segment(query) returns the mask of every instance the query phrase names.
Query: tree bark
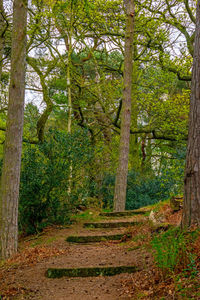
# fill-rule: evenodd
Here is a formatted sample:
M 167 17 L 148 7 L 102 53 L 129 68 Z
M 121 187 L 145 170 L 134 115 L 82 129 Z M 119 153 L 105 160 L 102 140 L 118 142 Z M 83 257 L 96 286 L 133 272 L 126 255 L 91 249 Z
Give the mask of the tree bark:
M 189 124 L 188 144 L 187 148 L 186 165 L 185 169 L 184 190 L 184 202 L 182 222 L 182 227 L 189 227 L 196 224 L 196 225 L 200 226 L 200 0 L 198 0 L 197 4 L 196 27 L 196 33 L 194 47 L 194 55 L 192 77 L 192 84 L 190 105 Z
M 20 172 L 21 162 L 22 140 L 23 129 L 24 109 L 25 77 L 26 38 L 27 8 L 27 0 L 14 0 L 13 9 L 13 22 L 12 41 L 11 64 L 11 73 L 9 89 L 9 97 L 7 121 L 5 145 L 0 191 L 0 258 L 5 259 L 16 253 L 18 244 L 18 200 L 19 192 Z
M 114 211 L 121 211 L 125 210 L 126 195 L 127 181 L 128 167 L 129 145 L 130 136 L 131 114 L 131 100 L 132 84 L 133 62 L 133 42 L 134 20 L 134 0 L 125 1 L 126 11 L 127 16 L 126 19 L 125 47 L 124 68 L 124 86 L 122 107 L 121 126 L 120 142 L 119 155 L 119 162 L 117 171 L 115 184 L 114 203 Z
M 5 40 L 5 36 L 6 28 L 7 28 L 6 23 L 4 18 L 5 14 L 3 4 L 3 0 L 0 0 L 0 81 L 1 79 L 2 74 L 3 60 L 3 56 Z
M 136 129 L 134 128 L 138 128 L 138 76 L 139 72 L 138 71 L 138 63 L 134 61 L 133 68 L 133 74 L 132 91 L 131 116 L 131 128 Z M 139 153 L 140 144 L 139 143 L 137 134 L 131 134 L 130 139 L 130 156 L 129 154 L 130 159 L 129 164 L 130 164 L 130 168 L 135 170 L 136 171 L 140 170 L 141 165 L 141 161 Z M 136 57 L 137 50 L 135 46 L 134 49 L 134 57 Z

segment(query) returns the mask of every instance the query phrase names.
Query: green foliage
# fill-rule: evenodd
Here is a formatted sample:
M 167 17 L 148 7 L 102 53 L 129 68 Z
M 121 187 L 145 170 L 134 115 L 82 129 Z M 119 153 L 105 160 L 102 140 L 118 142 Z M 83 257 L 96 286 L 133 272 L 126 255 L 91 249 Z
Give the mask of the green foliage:
M 2 72 L 1 77 L 1 84 L 5 84 L 8 85 L 9 81 L 9 73 L 7 72 Z
M 112 209 L 113 205 L 114 190 L 115 178 L 113 175 L 109 174 L 105 174 L 102 183 L 99 193 L 100 194 L 102 195 L 103 199 L 103 208 Z
M 169 181 L 165 183 L 165 185 L 164 186 L 163 182 L 165 178 L 161 176 L 144 176 L 140 173 L 133 170 L 129 172 L 127 186 L 127 192 L 126 209 L 135 209 L 156 203 L 161 200 L 167 199 L 169 196 L 169 192 L 173 184 L 173 183 Z
M 170 277 L 174 281 L 175 289 L 175 293 L 174 295 L 176 299 L 197 299 L 199 295 L 199 288 L 200 286 L 198 276 L 199 272 L 198 267 L 198 261 L 196 256 L 193 252 L 193 243 L 199 235 L 199 230 L 192 231 L 190 232 L 184 231 L 179 228 L 174 228 L 164 233 L 157 235 L 152 241 L 152 245 L 154 258 L 156 263 L 162 274 L 164 279 Z
M 142 116 L 140 120 L 140 126 L 143 127 L 144 121 L 151 128 L 156 130 L 161 136 L 165 136 L 173 138 L 176 137 L 177 140 L 183 140 L 187 135 L 188 121 L 190 90 L 185 84 L 181 86 L 175 74 L 167 72 L 158 67 L 152 66 L 147 66 L 143 71 L 141 79 L 141 87 L 139 81 L 138 91 L 139 95 L 138 100 L 138 105 L 139 115 Z
M 169 158 L 167 159 L 162 159 L 162 163 L 161 172 L 163 178 L 163 182 L 162 183 L 163 187 L 171 185 L 170 192 L 170 196 L 174 195 L 181 194 L 183 193 L 184 173 L 185 162 L 186 152 L 186 146 L 184 143 L 180 144 L 176 143 L 175 146 L 170 145 L 169 147 L 162 147 L 162 152 L 167 151 L 168 153 Z M 170 147 L 171 149 L 168 148 Z
M 87 172 L 87 165 L 92 158 L 92 153 L 87 132 L 83 131 L 78 131 L 71 135 L 53 130 L 49 130 L 46 141 L 42 144 L 31 146 L 26 146 L 22 161 L 21 183 L 20 190 L 19 213 L 20 214 L 19 223 L 21 231 L 28 233 L 34 233 L 40 230 L 45 226 L 52 223 L 65 223 L 69 221 L 69 217 L 74 209 L 85 199 L 89 192 L 89 176 Z M 72 178 L 69 170 L 72 169 Z
M 184 234 L 184 232 L 179 229 L 175 228 L 175 229 L 168 230 L 167 232 L 160 234 L 153 239 L 152 242 L 152 246 L 154 250 L 154 258 L 157 265 L 161 271 L 163 275 L 163 277 L 168 277 L 166 276 L 172 275 L 176 268 L 177 268 L 181 265 L 184 266 L 188 260 L 186 248 L 186 242 Z
M 170 174 L 159 176 L 152 175 L 150 176 L 131 170 L 128 175 L 127 189 L 126 204 L 126 209 L 130 210 L 135 209 L 156 203 L 161 200 L 167 199 L 170 195 L 170 193 L 174 188 L 175 183 L 173 179 Z M 107 174 L 104 178 L 100 191 L 100 193 L 103 197 L 104 208 L 112 208 L 113 205 L 114 189 L 115 178 L 114 175 Z
M 37 107 L 37 106 L 32 103 L 28 103 L 25 108 L 24 117 L 24 137 L 32 139 L 32 138 L 37 136 L 37 122 L 40 116 L 39 111 Z

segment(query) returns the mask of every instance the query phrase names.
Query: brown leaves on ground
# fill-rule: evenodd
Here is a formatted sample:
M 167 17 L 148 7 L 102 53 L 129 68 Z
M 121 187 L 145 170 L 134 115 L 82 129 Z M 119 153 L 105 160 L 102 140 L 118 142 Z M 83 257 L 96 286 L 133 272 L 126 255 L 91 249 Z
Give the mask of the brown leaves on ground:
M 10 284 L 5 286 L 1 286 L 0 296 L 2 300 L 9 300 L 16 296 L 16 295 L 20 295 L 20 299 L 24 299 L 24 297 L 23 296 L 28 293 L 32 291 L 30 290 L 29 290 L 19 285 L 17 285 L 14 283 L 15 284 Z
M 5 300 L 11 299 L 13 296 L 27 294 L 27 292 L 32 292 L 24 287 L 17 284 L 16 284 L 14 278 L 12 283 L 12 279 L 8 284 L 5 277 L 9 272 L 10 269 L 23 267 L 26 266 L 30 266 L 34 265 L 39 262 L 52 257 L 61 255 L 65 254 L 69 251 L 65 249 L 59 249 L 54 247 L 46 246 L 37 246 L 33 248 L 28 247 L 26 248 L 22 251 L 13 256 L 9 259 L 6 262 L 0 270 L 0 278 L 1 286 L 0 295 L 0 299 Z
M 163 299 L 167 300 L 178 299 L 200 299 L 200 234 L 193 243 L 191 242 L 188 251 L 194 255 L 195 259 L 195 263 L 185 266 L 190 270 L 176 270 L 173 275 L 163 279 L 162 273 L 158 269 L 153 260 L 153 256 L 150 247 L 150 242 L 152 238 L 151 228 L 148 221 L 142 224 L 128 228 L 124 235 L 123 239 L 119 241 L 106 241 L 101 244 L 108 248 L 113 248 L 113 255 L 115 255 L 115 249 L 117 249 L 123 246 L 126 251 L 134 256 L 138 256 L 138 263 L 143 269 L 123 279 L 119 291 L 119 296 L 129 298 L 133 300 L 152 300 Z M 20 299 L 30 299 L 26 296 L 35 292 L 32 285 L 27 288 L 27 285 L 22 286 L 13 276 L 15 269 L 23 270 L 24 266 L 32 266 L 49 258 L 70 253 L 69 248 L 64 243 L 65 235 L 65 231 L 62 233 L 55 228 L 51 228 L 44 233 L 44 241 L 46 236 L 49 239 L 53 238 L 54 242 L 48 245 L 37 246 L 33 248 L 27 242 L 23 242 L 24 249 L 5 263 L 0 269 L 0 280 L 1 284 L 0 299 L 6 300 L 15 299 L 16 296 L 20 296 Z M 158 213 L 163 214 L 167 223 L 172 224 L 176 226 L 180 224 L 182 211 L 174 212 L 171 208 L 169 204 L 165 203 L 160 208 Z M 58 235 L 58 231 L 63 240 L 62 243 L 59 239 L 55 241 L 54 237 Z M 113 282 L 116 280 L 113 276 Z M 132 237 L 129 237 L 130 232 Z M 75 250 L 73 245 L 73 252 Z
M 139 300 L 137 299 L 146 300 L 154 300 L 163 299 L 167 300 L 178 299 L 200 299 L 200 272 L 194 277 L 187 278 L 182 275 L 178 276 L 177 274 L 164 280 L 161 273 L 155 265 L 149 269 L 138 272 L 132 275 L 131 280 L 122 281 L 123 293 L 133 300 Z
M 177 226 L 179 226 L 181 221 L 182 214 L 182 210 L 180 210 L 176 212 L 174 212 L 172 208 L 171 209 L 170 204 L 166 203 L 161 207 L 160 212 L 161 213 L 163 213 L 165 217 L 167 223 Z
M 41 246 L 37 246 L 33 248 L 27 248 L 13 256 L 12 258 L 7 261 L 8 265 L 18 265 L 23 264 L 23 266 L 26 265 L 32 265 L 37 263 L 38 262 L 51 257 L 65 254 L 66 252 L 66 250 L 60 249 L 53 247 Z

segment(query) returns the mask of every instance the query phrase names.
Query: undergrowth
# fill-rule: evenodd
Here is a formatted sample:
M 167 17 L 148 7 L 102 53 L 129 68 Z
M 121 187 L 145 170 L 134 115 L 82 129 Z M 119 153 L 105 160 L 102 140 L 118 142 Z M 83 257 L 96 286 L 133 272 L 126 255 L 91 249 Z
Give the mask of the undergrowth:
M 199 235 L 199 230 L 191 231 L 193 232 L 184 231 L 179 228 L 173 228 L 161 234 L 156 235 L 152 240 L 151 243 L 153 250 L 153 254 L 155 262 L 160 272 L 163 281 L 170 280 L 173 282 L 175 290 L 175 294 L 182 299 L 198 299 L 192 297 L 196 297 L 200 296 L 200 292 L 199 291 L 200 287 L 199 278 L 200 276 L 198 258 L 193 248 L 194 243 Z

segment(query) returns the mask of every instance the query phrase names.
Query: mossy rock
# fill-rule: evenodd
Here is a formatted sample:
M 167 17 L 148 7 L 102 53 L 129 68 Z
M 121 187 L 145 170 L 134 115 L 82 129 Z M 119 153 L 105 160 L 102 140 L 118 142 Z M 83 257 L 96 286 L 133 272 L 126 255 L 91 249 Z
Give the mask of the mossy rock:
M 127 227 L 137 225 L 142 223 L 140 222 L 104 222 L 100 223 L 99 221 L 99 223 L 95 222 L 94 223 L 90 222 L 92 223 L 84 223 L 83 226 L 85 228 L 114 228 Z
M 182 196 L 178 196 L 176 197 L 172 197 L 170 200 L 170 205 L 173 211 L 176 212 L 183 208 L 183 198 Z
M 166 231 L 174 227 L 172 224 L 166 223 L 160 223 L 162 224 L 155 225 L 152 227 L 151 232 L 154 233 L 158 233 L 164 231 Z
M 120 266 L 116 267 L 99 267 L 91 268 L 93 267 L 85 268 L 63 268 L 61 269 L 51 268 L 46 271 L 45 276 L 49 278 L 60 278 L 65 276 L 66 277 L 89 277 L 108 276 L 112 276 L 123 273 L 133 273 L 137 271 L 139 269 L 135 266 Z
M 86 243 L 99 242 L 109 240 L 120 240 L 125 237 L 130 238 L 131 236 L 131 234 L 116 234 L 114 235 L 110 235 L 92 236 L 71 236 L 67 237 L 66 241 L 72 243 Z
M 121 217 L 126 216 L 139 215 L 143 215 L 147 213 L 146 211 L 138 210 L 129 210 L 131 211 L 115 212 L 103 212 L 99 214 L 100 216 L 111 217 Z

